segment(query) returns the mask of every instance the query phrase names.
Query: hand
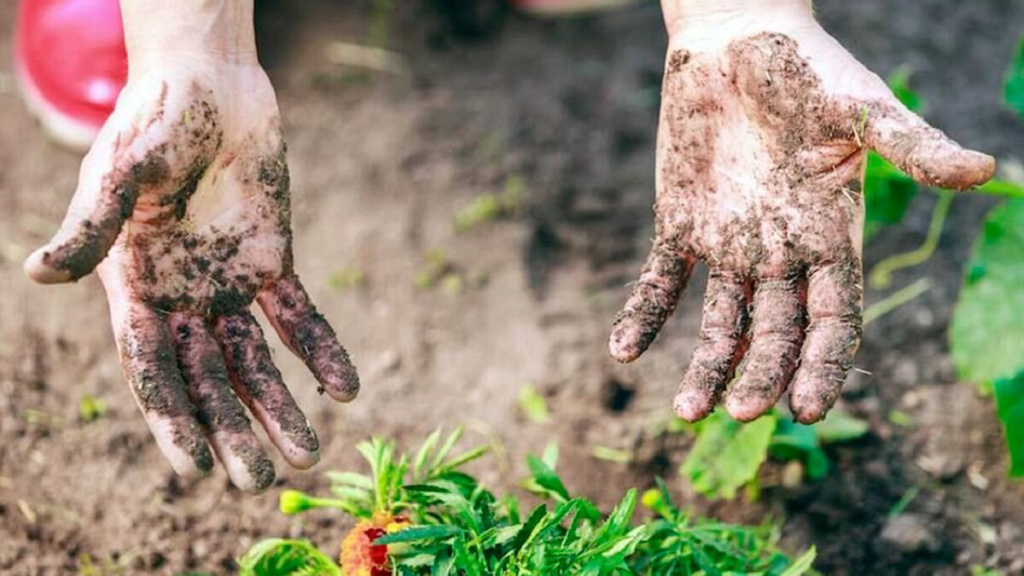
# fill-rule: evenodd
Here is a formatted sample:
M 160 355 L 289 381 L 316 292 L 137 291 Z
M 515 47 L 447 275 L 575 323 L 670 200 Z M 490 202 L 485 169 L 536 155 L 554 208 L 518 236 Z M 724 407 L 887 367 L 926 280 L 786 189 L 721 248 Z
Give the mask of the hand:
M 233 483 L 242 489 L 261 490 L 273 483 L 274 469 L 252 429 L 242 404 L 255 416 L 286 460 L 295 467 L 308 468 L 318 460 L 318 439 L 283 382 L 249 305 L 256 299 L 287 347 L 304 360 L 324 390 L 337 401 L 353 400 L 359 388 L 356 372 L 330 326 L 312 305 L 293 269 L 288 171 L 274 92 L 254 54 L 252 58 L 232 59 L 159 55 L 131 68 L 131 76 L 114 112 L 83 162 L 79 186 L 60 230 L 49 244 L 32 254 L 24 265 L 29 276 L 43 283 L 74 281 L 96 268 L 107 294 L 124 373 L 157 443 L 179 475 L 198 476 L 211 472 L 214 452 L 223 463 Z
M 686 0 L 666 1 L 671 36 L 665 76 L 657 149 L 656 235 L 651 253 L 610 337 L 610 351 L 617 360 L 629 363 L 645 351 L 674 309 L 697 260 L 710 266 L 699 344 L 673 403 L 678 416 L 693 422 L 707 416 L 724 393 L 726 410 L 737 420 L 750 421 L 772 408 L 788 388 L 793 416 L 803 424 L 820 420 L 837 399 L 860 342 L 862 289 L 861 236 L 863 221 L 862 183 L 866 150 L 873 148 L 923 184 L 964 190 L 992 177 L 995 161 L 987 155 L 965 150 L 902 106 L 878 77 L 866 69 L 815 23 L 805 2 L 778 2 L 771 7 L 740 1 L 736 12 L 724 10 L 684 20 Z M 742 360 L 740 376 L 731 382 Z

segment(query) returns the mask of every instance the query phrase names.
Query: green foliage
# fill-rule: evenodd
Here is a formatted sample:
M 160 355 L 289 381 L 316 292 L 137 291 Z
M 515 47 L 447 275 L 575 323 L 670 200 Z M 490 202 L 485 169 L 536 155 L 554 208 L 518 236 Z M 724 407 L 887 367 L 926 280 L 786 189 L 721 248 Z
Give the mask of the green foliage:
M 864 185 L 865 216 L 864 235 L 864 242 L 868 241 L 885 226 L 896 224 L 902 221 L 910 204 L 917 192 L 917 185 L 914 180 L 872 150 L 867 156 Z M 909 87 L 910 73 L 909 67 L 901 66 L 890 75 L 888 83 L 894 94 L 909 109 L 918 113 L 922 112 L 925 104 L 923 99 Z
M 1012 378 L 1001 379 L 996 381 L 994 385 L 994 390 L 999 416 L 1004 428 L 1011 459 L 1010 475 L 1018 477 L 1024 476 L 1024 370 Z
M 950 333 L 952 356 L 961 378 L 975 382 L 985 391 L 994 391 L 1000 419 L 1003 425 L 1011 459 L 1010 476 L 1024 476 L 1024 292 L 1020 289 L 1024 274 L 1024 187 L 1008 182 L 992 181 L 983 186 L 984 191 L 1010 198 L 989 212 L 966 269 L 964 285 L 954 313 Z M 1008 71 L 1005 86 L 1005 101 L 1011 107 L 1024 117 L 1024 37 L 1022 35 Z
M 815 430 L 821 444 L 832 444 L 852 441 L 863 437 L 869 430 L 868 422 L 854 417 L 847 413 L 840 410 L 833 410 L 820 422 L 809 427 Z
M 927 107 L 926 101 L 910 87 L 910 79 L 912 75 L 912 71 L 910 67 L 906 65 L 901 65 L 894 70 L 888 77 L 887 82 L 894 95 L 898 98 L 900 102 L 910 110 L 920 114 L 924 113 Z
M 1004 88 L 1004 98 L 1007 105 L 1023 117 L 1024 117 L 1024 35 L 1022 35 L 1017 44 L 1013 58 L 1008 68 Z
M 268 539 L 257 543 L 238 559 L 239 569 L 239 576 L 341 576 L 342 572 L 333 559 L 322 552 L 307 540 Z
M 97 397 L 90 394 L 83 394 L 80 399 L 79 404 L 79 417 L 82 422 L 92 422 L 100 418 L 105 414 L 107 407 L 105 401 Z
M 1013 377 L 1024 369 L 1024 291 L 1022 284 L 1024 273 L 1024 200 L 1011 200 L 995 208 L 988 214 L 967 266 L 964 284 L 952 321 L 950 333 L 953 360 L 961 378 L 988 387 L 997 379 Z
M 810 426 L 794 422 L 773 411 L 746 425 L 732 419 L 721 410 L 696 426 L 696 441 L 680 472 L 689 477 L 695 490 L 712 499 L 732 499 L 739 488 L 754 485 L 758 472 L 770 455 L 778 460 L 798 460 L 804 463 L 807 477 L 812 480 L 824 479 L 829 469 L 829 460 L 823 449 L 824 445 L 852 441 L 868 433 L 868 423 L 837 410 L 833 410 L 824 421 Z
M 1007 198 L 1005 202 L 990 210 L 965 272 L 964 286 L 957 304 L 950 329 L 952 356 L 961 378 L 974 382 L 985 392 L 992 391 L 998 381 L 996 402 L 1005 429 L 1012 460 L 1011 475 L 1024 475 L 1024 421 L 1019 399 L 1024 393 L 1020 375 L 1024 370 L 1024 292 L 1020 288 L 1020 280 L 1024 275 L 1024 184 L 993 179 L 978 187 L 975 192 Z M 917 185 L 891 164 L 872 154 L 868 159 L 865 187 L 866 218 L 865 239 L 869 238 L 883 226 L 901 221 Z M 1024 36 L 1021 36 L 1006 75 L 1004 98 L 1008 106 L 1024 116 Z M 888 80 L 895 94 L 912 110 L 922 105 L 922 100 L 909 88 L 907 71 L 900 69 Z M 910 423 L 902 414 L 892 414 L 896 422 Z M 884 277 L 877 268 L 868 276 L 873 279 Z M 894 259 L 915 255 L 909 253 L 888 259 L 884 263 L 893 264 Z M 931 230 L 928 239 L 937 240 L 936 230 Z M 915 265 L 922 259 L 911 259 Z M 921 252 L 927 257 L 931 250 Z
M 476 271 L 467 272 L 450 260 L 443 250 L 436 248 L 427 251 L 423 256 L 424 267 L 415 274 L 414 283 L 417 288 L 428 289 L 439 287 L 450 296 L 456 296 L 460 294 L 468 287 L 479 287 L 486 283 L 487 279 L 486 274 Z
M 902 221 L 911 202 L 917 194 L 918 184 L 908 175 L 873 151 L 867 155 L 864 185 L 865 217 L 864 242 L 867 242 L 885 226 L 897 224 Z M 900 67 L 888 79 L 889 86 L 904 105 L 918 113 L 922 113 L 926 103 L 909 85 L 910 74 L 908 68 Z M 1008 73 L 1006 88 L 1007 103 L 1024 114 L 1024 55 L 1024 47 L 1020 47 L 1017 59 Z M 974 189 L 979 193 L 1007 198 L 1024 198 L 1024 186 L 1003 180 L 992 180 Z
M 970 576 L 1004 576 L 1004 573 L 996 569 L 992 568 L 988 568 L 984 566 L 980 565 L 973 565 L 970 569 Z
M 457 232 L 465 232 L 479 225 L 501 219 L 514 217 L 519 214 L 524 197 L 525 186 L 522 177 L 515 175 L 511 175 L 506 179 L 503 192 L 499 194 L 487 193 L 479 195 L 467 206 L 458 211 L 455 216 L 455 227 Z
M 126 574 L 126 563 L 127 559 L 122 557 L 120 561 L 116 561 L 111 557 L 108 556 L 101 561 L 95 561 L 90 554 L 85 553 L 78 556 L 77 570 L 79 576 L 121 576 Z
M 703 520 L 693 519 L 673 505 L 664 483 L 659 480 L 657 488 L 646 491 L 642 499 L 644 506 L 656 514 L 656 518 L 647 524 L 650 536 L 639 545 L 640 560 L 632 565 L 635 574 L 664 575 L 686 574 L 697 576 L 754 574 L 758 575 L 797 576 L 808 573 L 815 557 L 815 551 L 812 547 L 796 560 L 790 560 L 772 545 L 772 528 L 768 525 L 757 527 L 744 527 Z
M 366 286 L 366 274 L 361 270 L 353 268 L 342 268 L 332 273 L 328 279 L 328 284 L 331 289 L 338 291 L 343 291 L 360 288 Z
M 775 547 L 772 526 L 750 528 L 694 518 L 674 506 L 663 483 L 643 495 L 648 521 L 636 524 L 638 493 L 631 489 L 606 517 L 589 500 L 572 496 L 555 470 L 557 450 L 550 447 L 542 457 L 528 457 L 531 475 L 526 484 L 548 500 L 530 509 L 514 495 L 499 498 L 460 468 L 485 452 L 480 448 L 451 456 L 459 432 L 444 439 L 435 431 L 413 457 L 399 452 L 392 443 L 376 439 L 359 447 L 371 467 L 369 476 L 348 472 L 329 473 L 335 495 L 346 504 L 335 506 L 362 519 L 379 513 L 400 514 L 410 526 L 375 538 L 374 546 L 386 546 L 393 574 L 405 576 L 531 576 L 568 574 L 590 576 L 648 574 L 710 575 L 743 574 L 799 576 L 808 572 L 814 557 L 813 549 L 792 561 Z M 240 560 L 243 576 L 296 575 L 326 558 L 307 542 L 271 540 L 258 544 Z M 344 574 L 333 565 L 323 574 Z M 288 499 L 304 502 L 291 493 Z
M 518 399 L 519 406 L 526 418 L 533 422 L 538 423 L 547 422 L 550 418 L 550 413 L 546 399 L 533 387 L 528 385 L 521 388 Z
M 873 151 L 868 153 L 866 165 L 864 188 L 865 194 L 865 216 L 864 241 L 867 242 L 886 226 L 896 224 L 902 221 L 911 202 L 915 198 L 917 191 L 917 184 L 907 175 Z
M 767 458 L 769 446 L 778 421 L 774 414 L 769 414 L 745 425 L 732 419 L 723 411 L 719 410 L 697 425 L 697 439 L 680 471 L 684 475 L 690 479 L 694 489 L 710 498 L 733 499 L 739 488 L 755 480 L 760 467 Z
M 819 435 L 814 427 L 797 423 L 787 419 L 780 419 L 775 434 L 771 440 L 770 449 L 772 456 L 781 460 L 799 460 L 805 463 L 807 477 L 813 480 L 820 480 L 826 476 L 830 466 L 828 458 L 821 446 Z

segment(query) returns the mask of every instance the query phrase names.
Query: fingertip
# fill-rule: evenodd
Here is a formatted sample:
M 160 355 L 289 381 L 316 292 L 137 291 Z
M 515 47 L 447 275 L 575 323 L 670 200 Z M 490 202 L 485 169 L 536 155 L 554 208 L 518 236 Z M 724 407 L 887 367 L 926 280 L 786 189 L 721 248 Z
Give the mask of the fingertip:
M 614 359 L 621 363 L 629 363 L 637 359 L 645 351 L 647 347 L 642 336 L 640 328 L 634 321 L 628 319 L 620 322 L 613 330 L 609 338 L 609 352 Z
M 73 279 L 71 273 L 65 270 L 59 270 L 45 263 L 49 253 L 46 246 L 38 249 L 28 256 L 23 264 L 23 271 L 32 281 L 42 284 L 54 284 L 70 282 Z
M 740 422 L 749 422 L 755 420 L 766 413 L 774 406 L 774 402 L 769 403 L 759 398 L 750 397 L 746 398 L 740 398 L 733 396 L 726 397 L 725 405 L 726 409 L 732 418 Z
M 312 451 L 306 451 L 295 453 L 285 453 L 283 455 L 288 464 L 294 468 L 301 470 L 306 470 L 311 468 L 319 462 L 320 458 L 319 450 L 314 450 Z
M 275 467 L 251 431 L 239 432 L 215 432 L 210 436 L 210 440 L 231 481 L 238 489 L 250 493 L 258 493 L 264 491 L 272 485 L 276 477 Z
M 707 417 L 712 411 L 712 404 L 706 396 L 694 393 L 690 391 L 681 391 L 674 397 L 673 408 L 676 415 L 680 418 L 690 423 L 694 423 Z
M 954 183 L 956 189 L 961 190 L 980 185 L 988 181 L 994 176 L 996 167 L 996 162 L 994 157 L 980 152 L 965 150 L 962 165 L 955 172 L 960 178 L 959 182 Z
M 200 479 L 209 476 L 214 466 L 214 458 L 209 446 L 202 436 L 202 432 L 194 422 L 180 422 L 163 421 L 154 423 L 151 427 L 158 446 L 176 474 L 187 479 Z
M 315 370 L 323 391 L 334 400 L 341 403 L 347 403 L 356 399 L 361 388 L 361 384 L 357 373 L 354 367 L 350 365 L 339 365 L 333 362 L 321 364 L 320 370 Z
M 275 468 L 271 460 L 263 453 L 249 462 L 245 463 L 241 469 L 233 471 L 229 468 L 228 472 L 233 484 L 242 491 L 254 494 L 262 493 L 272 486 L 276 478 Z
M 803 424 L 808 425 L 816 423 L 822 420 L 831 406 L 821 398 L 806 393 L 794 392 L 790 399 L 790 406 L 794 421 Z

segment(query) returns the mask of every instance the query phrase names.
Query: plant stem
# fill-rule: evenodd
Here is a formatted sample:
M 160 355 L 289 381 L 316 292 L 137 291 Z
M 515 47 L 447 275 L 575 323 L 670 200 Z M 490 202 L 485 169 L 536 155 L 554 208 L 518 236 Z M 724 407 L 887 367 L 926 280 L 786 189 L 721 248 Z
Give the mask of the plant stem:
M 1024 186 L 1016 183 L 1004 180 L 991 180 L 970 191 L 996 196 L 1010 198 L 1024 198 Z
M 922 278 L 909 285 L 895 292 L 865 309 L 863 315 L 863 325 L 866 325 L 875 320 L 891 312 L 915 299 L 931 288 L 932 284 L 929 278 Z
M 892 284 L 892 274 L 896 271 L 918 265 L 928 260 L 934 252 L 938 244 L 953 198 L 953 194 L 947 191 L 939 191 L 939 199 L 934 209 L 926 238 L 920 247 L 912 251 L 889 257 L 878 263 L 869 274 L 870 286 L 876 289 L 884 289 Z

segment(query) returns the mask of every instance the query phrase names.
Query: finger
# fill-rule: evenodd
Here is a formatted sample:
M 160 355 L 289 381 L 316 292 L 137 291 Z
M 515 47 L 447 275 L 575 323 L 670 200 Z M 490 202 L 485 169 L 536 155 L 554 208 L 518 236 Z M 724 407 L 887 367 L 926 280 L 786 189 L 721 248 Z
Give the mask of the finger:
M 140 190 L 146 187 L 160 186 L 170 178 L 170 168 L 164 157 L 154 151 L 144 152 L 141 142 L 127 149 L 120 148 L 121 133 L 104 130 L 83 161 L 78 186 L 59 230 L 48 243 L 31 254 L 24 263 L 25 273 L 33 280 L 42 283 L 56 283 L 74 281 L 90 273 L 103 259 L 121 231 L 123 224 L 133 213 Z
M 141 303 L 111 297 L 111 314 L 124 374 L 147 423 L 158 445 L 176 472 L 185 477 L 198 477 L 207 475 L 212 469 L 214 462 L 202 428 L 197 421 L 176 361 L 174 342 L 165 319 Z
M 667 319 L 674 311 L 683 292 L 694 267 L 694 258 L 658 240 L 653 247 L 629 298 L 615 320 L 609 342 L 610 353 L 619 362 L 631 362 L 640 356 L 654 340 Z
M 795 278 L 760 281 L 754 294 L 753 319 L 750 334 L 750 348 L 745 357 L 745 362 L 740 379 L 729 389 L 725 407 L 733 418 L 740 421 L 750 421 L 760 416 L 772 408 L 782 395 L 792 378 L 798 362 L 805 324 L 805 320 L 800 298 L 800 283 Z
M 705 294 L 700 341 L 674 400 L 674 409 L 679 417 L 691 422 L 704 418 L 711 412 L 721 393 L 732 378 L 736 367 L 746 348 L 745 334 L 748 321 L 748 305 L 751 294 L 750 284 L 738 276 L 713 270 L 710 274 Z
M 241 490 L 262 492 L 272 484 L 275 476 L 273 464 L 267 456 L 250 426 L 249 420 L 231 388 L 220 348 L 203 319 L 177 312 L 169 317 L 170 328 L 176 344 L 179 364 L 184 378 L 187 392 L 197 410 L 198 421 L 206 429 L 209 442 L 225 467 L 232 482 Z
M 863 109 L 864 135 L 865 143 L 921 183 L 932 186 L 960 190 L 979 185 L 992 178 L 995 168 L 995 158 L 985 154 L 965 149 L 909 110 L 893 97 L 890 102 L 870 104 Z
M 321 391 L 325 391 L 337 401 L 348 402 L 356 397 L 360 385 L 356 371 L 347 353 L 338 341 L 334 331 L 312 303 L 297 276 L 291 274 L 257 296 L 260 305 L 284 343 L 305 363 L 321 386 Z
M 236 314 L 218 318 L 215 323 L 215 334 L 221 348 L 231 382 L 237 395 L 260 422 L 275 445 L 288 463 L 297 468 L 305 469 L 314 465 L 319 459 L 319 445 L 316 435 L 285 385 L 279 371 L 273 362 L 261 329 L 253 316 L 247 310 Z
M 836 401 L 860 343 L 862 327 L 861 313 L 862 279 L 859 263 L 841 262 L 826 265 L 812 272 L 809 278 L 807 301 L 809 324 L 802 352 L 801 363 L 792 383 L 790 403 L 795 420 L 808 424 L 820 420 Z

